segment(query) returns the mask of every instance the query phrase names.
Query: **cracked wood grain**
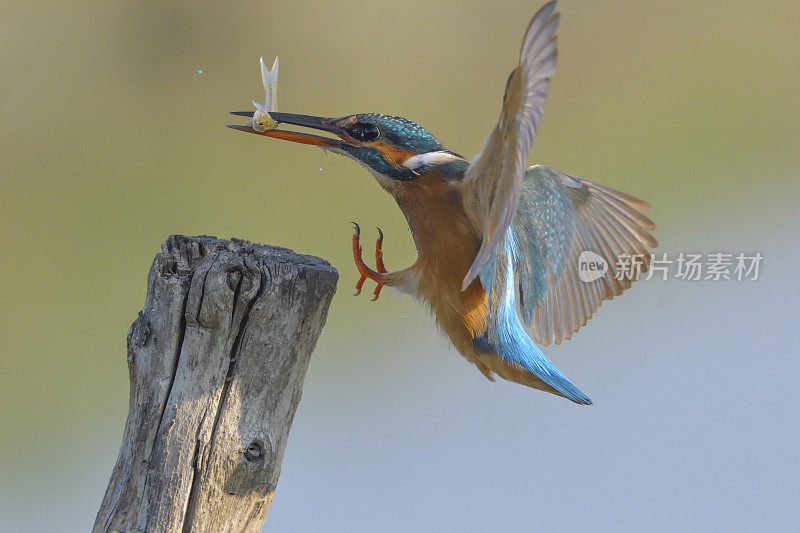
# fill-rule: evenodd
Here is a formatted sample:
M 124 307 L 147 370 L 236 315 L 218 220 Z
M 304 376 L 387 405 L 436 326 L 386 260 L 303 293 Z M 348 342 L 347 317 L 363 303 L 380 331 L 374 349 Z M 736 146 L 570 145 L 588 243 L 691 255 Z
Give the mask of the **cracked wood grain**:
M 150 270 L 145 305 L 128 332 L 128 361 L 130 377 L 129 409 L 120 452 L 94 526 L 94 532 L 201 532 L 260 531 L 273 496 L 292 420 L 301 397 L 302 385 L 313 348 L 323 327 L 338 278 L 336 270 L 319 258 L 294 254 L 290 250 L 237 240 L 226 241 L 212 237 L 171 236 L 163 245 Z

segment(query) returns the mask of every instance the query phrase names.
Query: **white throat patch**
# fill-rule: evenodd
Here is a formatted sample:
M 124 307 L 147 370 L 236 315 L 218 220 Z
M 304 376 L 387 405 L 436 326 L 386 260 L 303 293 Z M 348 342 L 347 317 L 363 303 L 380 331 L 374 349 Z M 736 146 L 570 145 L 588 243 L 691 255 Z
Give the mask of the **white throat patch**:
M 402 166 L 413 170 L 425 166 L 433 166 L 458 161 L 465 161 L 464 159 L 451 153 L 443 151 L 435 151 L 413 156 L 407 159 Z

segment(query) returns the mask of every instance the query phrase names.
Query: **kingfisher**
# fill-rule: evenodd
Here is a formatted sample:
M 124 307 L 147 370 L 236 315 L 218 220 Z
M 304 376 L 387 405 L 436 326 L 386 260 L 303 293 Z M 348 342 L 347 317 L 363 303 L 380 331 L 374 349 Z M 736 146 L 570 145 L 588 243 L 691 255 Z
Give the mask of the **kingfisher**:
M 268 113 L 276 123 L 315 129 L 320 135 L 284 129 L 258 130 L 249 125 L 228 125 L 236 130 L 320 147 L 347 157 L 364 166 L 383 189 L 393 197 L 406 218 L 418 255 L 413 265 L 389 272 L 383 263 L 383 233 L 378 229 L 373 269 L 362 258 L 359 225 L 353 222 L 352 252 L 359 277 L 354 294 L 358 295 L 367 279 L 375 282 L 373 301 L 388 286 L 425 303 L 455 348 L 492 382 L 496 376 L 569 399 L 578 404 L 591 404 L 591 399 L 562 374 L 539 348 L 566 340 L 591 318 L 602 302 L 622 294 L 638 276 L 623 273 L 621 257 L 638 258 L 641 272 L 646 270 L 657 242 L 650 232 L 657 226 L 643 214 L 651 206 L 629 194 L 537 164 L 526 169 L 526 161 L 541 119 L 548 88 L 556 67 L 558 14 L 555 0 L 544 5 L 533 17 L 525 32 L 518 63 L 507 79 L 500 116 L 487 137 L 480 153 L 470 160 L 447 148 L 426 129 L 405 118 L 375 113 L 361 113 L 334 118 L 277 112 Z M 581 255 L 587 253 L 600 262 L 597 271 L 583 272 Z M 252 112 L 232 112 L 236 115 L 252 117 Z

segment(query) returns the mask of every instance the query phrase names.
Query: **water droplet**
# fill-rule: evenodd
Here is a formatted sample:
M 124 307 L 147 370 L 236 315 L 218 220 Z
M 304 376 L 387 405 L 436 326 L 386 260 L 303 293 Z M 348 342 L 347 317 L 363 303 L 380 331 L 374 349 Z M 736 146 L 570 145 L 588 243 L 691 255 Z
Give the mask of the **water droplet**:
M 319 166 L 321 167 L 318 167 L 317 170 L 321 172 L 322 170 L 323 172 L 323 167 Z
M 203 73 L 203 69 L 201 68 L 199 69 L 197 69 L 197 74 L 202 75 Z

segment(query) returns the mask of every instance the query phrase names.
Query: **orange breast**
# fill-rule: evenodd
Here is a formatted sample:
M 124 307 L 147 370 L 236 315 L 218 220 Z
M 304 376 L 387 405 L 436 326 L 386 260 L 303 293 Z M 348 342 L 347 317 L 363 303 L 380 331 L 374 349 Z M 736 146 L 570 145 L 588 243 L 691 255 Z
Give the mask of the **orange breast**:
M 406 182 L 396 182 L 385 187 L 393 195 L 408 221 L 419 254 L 417 262 L 412 267 L 419 280 L 417 295 L 427 302 L 435 316 L 438 325 L 450 338 L 457 349 L 466 357 L 473 352 L 472 338 L 485 332 L 487 310 L 486 293 L 477 279 L 465 291 L 461 291 L 461 284 L 480 246 L 480 241 L 465 213 L 459 192 L 434 173 L 428 173 Z

